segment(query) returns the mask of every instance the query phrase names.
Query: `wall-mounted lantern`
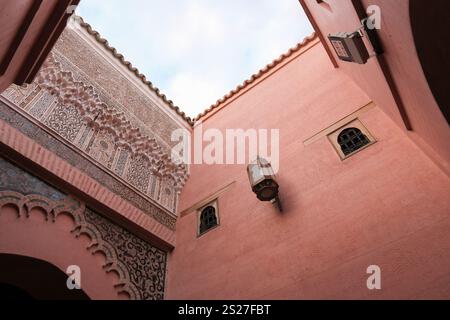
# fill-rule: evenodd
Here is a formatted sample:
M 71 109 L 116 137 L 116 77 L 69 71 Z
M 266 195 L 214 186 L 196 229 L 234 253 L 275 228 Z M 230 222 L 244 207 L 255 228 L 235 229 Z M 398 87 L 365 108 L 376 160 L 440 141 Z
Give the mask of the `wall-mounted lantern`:
M 341 60 L 349 62 L 353 62 L 361 64 L 365 64 L 370 57 L 369 53 L 365 45 L 360 32 L 357 31 L 352 33 L 344 32 L 334 34 L 330 34 L 328 37 L 337 55 Z
M 248 173 L 249 180 L 253 191 L 257 196 L 257 198 L 261 201 L 271 202 L 273 204 L 282 212 L 282 208 L 281 203 L 279 199 L 279 186 L 277 182 L 271 165 L 268 161 L 261 157 L 258 157 L 257 160 L 250 164 L 249 164 L 247 169 Z
M 379 40 L 379 38 L 375 28 L 369 25 L 369 19 L 367 18 L 362 21 L 362 26 L 357 31 L 351 32 L 342 32 L 328 35 L 328 37 L 339 59 L 344 61 L 357 63 L 360 64 L 365 64 L 371 57 L 383 54 L 383 49 Z M 363 39 L 366 34 L 368 41 L 373 48 L 373 53 L 370 54 Z

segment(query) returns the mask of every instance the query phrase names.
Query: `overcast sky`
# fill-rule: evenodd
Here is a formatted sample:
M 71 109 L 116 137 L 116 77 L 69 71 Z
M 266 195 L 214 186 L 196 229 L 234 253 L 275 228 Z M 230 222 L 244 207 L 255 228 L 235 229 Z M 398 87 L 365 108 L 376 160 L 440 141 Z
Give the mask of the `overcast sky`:
M 152 82 L 189 116 L 194 117 L 214 103 L 220 98 L 267 64 L 314 32 L 297 0 L 82 0 L 77 12 L 89 23 Z

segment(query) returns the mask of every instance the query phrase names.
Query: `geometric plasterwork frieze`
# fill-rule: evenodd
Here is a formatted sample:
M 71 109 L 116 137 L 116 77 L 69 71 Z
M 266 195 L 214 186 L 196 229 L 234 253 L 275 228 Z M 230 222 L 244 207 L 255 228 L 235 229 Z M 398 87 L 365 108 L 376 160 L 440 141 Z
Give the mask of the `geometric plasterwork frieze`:
M 57 114 L 57 119 L 50 119 L 49 125 L 58 126 L 57 122 L 71 116 L 76 116 L 80 119 L 80 123 L 72 124 L 67 129 L 66 135 L 72 139 L 80 129 L 83 123 L 97 132 L 106 132 L 112 139 L 116 147 L 129 152 L 136 159 L 145 159 L 145 169 L 152 174 L 166 181 L 170 181 L 176 193 L 180 193 L 188 178 L 188 172 L 186 164 L 174 163 L 171 158 L 158 143 L 156 139 L 144 135 L 140 128 L 134 128 L 124 113 L 110 107 L 101 100 L 93 87 L 82 82 L 74 79 L 72 72 L 63 70 L 60 62 L 56 58 L 51 52 L 38 75 L 36 81 L 40 88 L 45 89 L 57 98 L 58 106 L 63 106 L 67 112 L 72 112 L 72 115 Z M 106 144 L 102 146 L 107 148 Z
M 11 205 L 17 207 L 19 219 L 28 219 L 33 209 L 41 209 L 45 214 L 47 222 L 56 223 L 58 218 L 62 214 L 67 214 L 71 216 L 74 222 L 73 234 L 77 239 L 82 235 L 88 236 L 91 240 L 87 248 L 92 254 L 101 253 L 107 258 L 103 267 L 105 272 L 115 272 L 119 277 L 119 282 L 114 286 L 118 293 L 125 293 L 133 300 L 164 300 L 164 291 L 167 256 L 165 252 L 151 245 L 91 210 L 85 207 L 83 203 L 70 197 L 60 200 L 55 200 L 44 196 L 32 194 L 26 195 L 13 191 L 0 191 L 0 208 Z
M 160 179 L 151 174 L 148 190 L 146 197 L 142 196 L 143 192 L 136 191 L 121 183 L 117 183 L 116 176 L 124 178 L 129 171 L 131 156 L 128 150 L 117 149 L 110 158 L 114 166 L 109 171 L 101 169 L 101 165 L 93 165 L 92 161 L 84 156 L 83 152 L 78 152 L 59 139 L 57 139 L 42 129 L 43 123 L 47 117 L 38 123 L 34 123 L 17 112 L 15 107 L 9 107 L 4 103 L 0 101 L 0 119 L 7 122 L 11 126 L 27 136 L 31 138 L 44 147 L 51 151 L 76 168 L 83 171 L 95 180 L 99 181 L 107 188 L 117 195 L 125 199 L 161 224 L 171 230 L 175 230 L 176 218 L 154 204 L 155 202 L 160 204 L 172 212 L 176 212 L 178 200 L 176 196 L 172 197 L 170 204 L 172 206 L 166 206 L 158 200 L 159 190 L 161 183 Z M 31 178 L 24 179 L 25 173 L 23 172 L 17 173 L 10 177 L 6 173 L 13 173 L 14 169 L 7 166 L 0 156 L 0 190 L 9 185 L 9 190 L 19 191 L 26 194 L 32 193 L 41 187 L 24 188 L 30 184 Z M 84 127 L 79 132 L 76 142 L 83 140 L 84 150 L 91 139 L 93 133 L 91 129 Z M 103 154 L 99 153 L 99 159 L 108 157 L 109 151 Z M 53 190 L 47 197 L 53 198 L 57 193 Z M 11 98 L 10 92 L 18 87 L 10 87 L 7 98 Z M 100 147 L 104 139 L 100 136 Z M 23 99 L 23 96 L 17 96 L 18 100 Z M 45 111 L 46 115 L 51 115 L 51 112 Z M 57 102 L 53 102 L 54 107 Z M 34 184 L 39 183 L 34 180 Z

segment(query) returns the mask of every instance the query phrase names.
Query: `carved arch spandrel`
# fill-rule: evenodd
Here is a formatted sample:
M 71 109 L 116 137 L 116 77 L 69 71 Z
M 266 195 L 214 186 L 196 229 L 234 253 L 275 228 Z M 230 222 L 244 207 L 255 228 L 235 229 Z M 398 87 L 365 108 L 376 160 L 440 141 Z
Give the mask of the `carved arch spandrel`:
M 25 195 L 11 191 L 0 191 L 0 209 L 6 206 L 13 206 L 17 208 L 19 218 L 30 219 L 30 213 L 37 208 L 44 212 L 47 221 L 55 224 L 59 216 L 65 214 L 71 216 L 74 222 L 74 227 L 71 232 L 77 239 L 82 235 L 87 235 L 90 239 L 90 243 L 86 249 L 93 255 L 97 253 L 102 253 L 106 259 L 103 268 L 106 273 L 115 272 L 119 277 L 119 282 L 114 286 L 118 294 L 124 293 L 128 295 L 131 300 L 152 299 L 163 299 L 163 290 L 160 295 L 150 291 L 145 287 L 140 286 L 131 278 L 134 273 L 133 266 L 127 265 L 118 255 L 119 250 L 112 245 L 110 241 L 106 241 L 104 233 L 101 229 L 87 219 L 87 209 L 83 203 L 73 198 L 69 197 L 59 201 L 52 200 L 46 197 L 38 195 Z M 150 279 L 153 275 L 148 273 L 147 277 Z M 96 213 L 89 211 L 90 216 Z M 104 219 L 99 217 L 96 219 Z

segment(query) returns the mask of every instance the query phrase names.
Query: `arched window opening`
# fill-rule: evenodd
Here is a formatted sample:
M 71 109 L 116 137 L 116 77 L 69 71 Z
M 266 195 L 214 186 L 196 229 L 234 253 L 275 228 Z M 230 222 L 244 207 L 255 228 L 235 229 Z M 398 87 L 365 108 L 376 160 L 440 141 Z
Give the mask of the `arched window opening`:
M 216 210 L 214 206 L 208 206 L 201 211 L 200 222 L 200 228 L 199 232 L 201 236 L 203 234 L 205 233 L 218 225 L 218 221 L 216 213 Z
M 367 145 L 371 143 L 370 139 L 362 133 L 362 131 L 356 128 L 347 128 L 340 133 L 338 137 L 338 142 L 344 155 L 347 156 L 353 153 Z

